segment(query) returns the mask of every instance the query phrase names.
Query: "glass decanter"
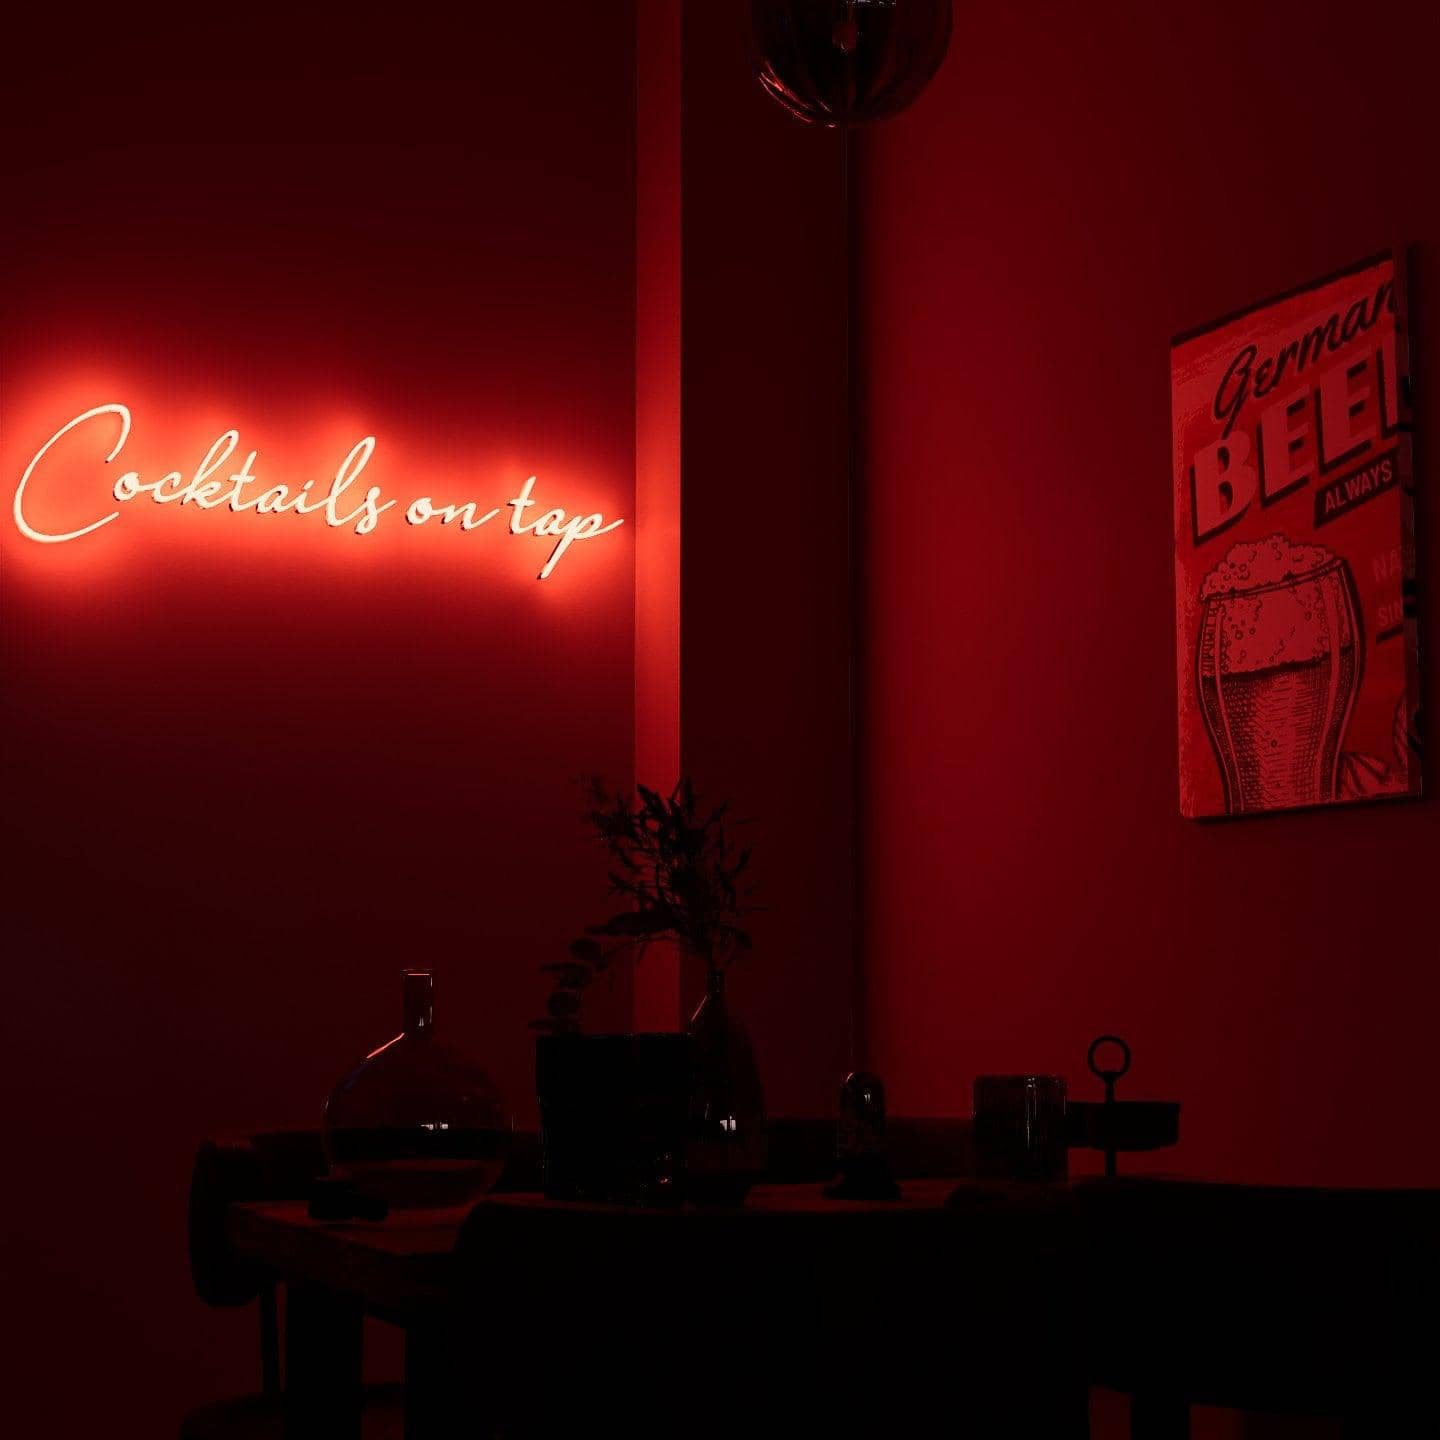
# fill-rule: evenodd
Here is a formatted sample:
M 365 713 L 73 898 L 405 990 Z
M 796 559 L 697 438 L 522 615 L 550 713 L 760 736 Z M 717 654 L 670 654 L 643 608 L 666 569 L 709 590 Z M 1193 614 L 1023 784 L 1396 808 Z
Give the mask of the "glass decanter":
M 402 975 L 404 1027 L 401 1033 L 375 1050 L 339 1082 L 326 1103 L 323 1130 L 324 1149 L 331 1173 L 395 1208 L 440 1207 L 467 1204 L 492 1189 L 506 1165 L 513 1124 L 499 1092 L 485 1071 L 457 1050 L 436 1040 L 434 1028 L 434 974 L 430 969 L 406 969 Z
M 763 1090 L 749 1034 L 727 1003 L 724 970 L 712 967 L 707 973 L 706 993 L 690 1022 L 692 1069 L 688 1142 L 686 1149 L 686 1192 L 689 1199 L 702 1204 L 738 1205 L 763 1173 L 767 1152 Z

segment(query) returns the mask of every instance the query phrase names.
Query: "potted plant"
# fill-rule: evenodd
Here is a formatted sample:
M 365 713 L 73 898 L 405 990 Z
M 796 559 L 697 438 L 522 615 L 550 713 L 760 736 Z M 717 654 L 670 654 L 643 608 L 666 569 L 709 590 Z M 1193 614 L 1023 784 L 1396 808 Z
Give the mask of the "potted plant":
M 736 845 L 726 825 L 728 804 L 702 808 L 690 781 L 682 780 L 668 796 L 638 785 L 635 799 L 589 780 L 585 820 L 610 858 L 610 889 L 626 906 L 570 944 L 569 959 L 544 966 L 554 983 L 537 1043 L 537 1081 L 546 1136 L 547 1188 L 566 1190 L 564 1155 L 553 1155 L 554 1144 L 586 1118 L 592 1146 L 612 1127 L 595 1109 L 597 1093 L 628 1082 L 656 1117 L 641 1127 L 647 1141 L 663 1140 L 655 1087 L 666 1085 L 684 1101 L 683 1154 L 671 1154 L 670 1176 L 658 1175 L 652 1188 L 684 1193 L 700 1201 L 738 1202 L 758 1175 L 764 1160 L 764 1110 L 758 1070 L 747 1033 L 726 1004 L 725 977 L 730 964 L 753 945 L 742 919 L 752 910 L 743 878 L 750 862 L 750 848 Z M 674 1036 L 592 1037 L 579 1034 L 585 990 L 619 958 L 635 959 L 661 940 L 674 943 L 683 958 L 704 964 L 706 993 L 690 1022 L 686 1078 L 676 1086 Z

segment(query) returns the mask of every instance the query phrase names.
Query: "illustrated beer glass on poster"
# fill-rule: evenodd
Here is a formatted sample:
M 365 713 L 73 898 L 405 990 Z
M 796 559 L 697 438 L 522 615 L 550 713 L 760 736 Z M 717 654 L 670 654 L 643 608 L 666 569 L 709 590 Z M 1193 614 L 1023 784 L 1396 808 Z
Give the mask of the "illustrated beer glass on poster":
M 1414 488 L 1403 272 L 1399 257 L 1387 254 L 1176 339 L 1171 347 L 1181 810 L 1186 817 L 1233 815 L 1420 794 L 1418 655 L 1414 592 Z

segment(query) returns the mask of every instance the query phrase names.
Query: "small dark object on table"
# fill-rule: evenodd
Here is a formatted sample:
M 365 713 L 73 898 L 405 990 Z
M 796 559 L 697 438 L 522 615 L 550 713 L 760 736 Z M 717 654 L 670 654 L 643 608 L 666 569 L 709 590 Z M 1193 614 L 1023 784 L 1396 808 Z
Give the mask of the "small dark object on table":
M 835 1180 L 824 1189 L 825 1197 L 830 1199 L 894 1201 L 901 1199 L 901 1191 L 890 1172 L 885 1142 L 885 1095 L 883 1082 L 874 1074 L 858 1071 L 848 1075 L 840 1090 L 840 1112 L 837 1128 L 837 1156 L 839 1172 Z
M 974 1142 L 977 1178 L 986 1180 L 1045 1183 L 1065 1180 L 1068 1174 L 1068 1138 L 1066 1122 L 1066 1082 L 1061 1076 L 1033 1074 L 976 1076 L 973 1089 Z
M 1116 1154 L 1121 1151 L 1138 1152 L 1171 1147 L 1178 1143 L 1180 1103 L 1169 1101 L 1116 1101 L 1115 1085 L 1130 1069 L 1131 1050 L 1122 1037 L 1102 1034 L 1091 1043 L 1087 1056 L 1088 1067 L 1105 1085 L 1104 1103 L 1070 1101 L 1067 1117 L 1067 1140 L 1070 1147 L 1095 1149 L 1104 1152 L 1106 1178 L 1116 1177 Z M 1097 1064 L 1097 1053 L 1105 1044 L 1120 1048 L 1119 1065 L 1107 1067 Z

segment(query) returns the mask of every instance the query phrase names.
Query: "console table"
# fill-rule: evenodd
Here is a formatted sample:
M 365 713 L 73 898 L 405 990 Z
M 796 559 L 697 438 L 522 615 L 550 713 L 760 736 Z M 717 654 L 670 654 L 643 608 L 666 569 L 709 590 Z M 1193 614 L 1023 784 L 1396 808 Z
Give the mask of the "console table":
M 361 1317 L 369 1313 L 406 1332 L 406 1435 L 411 1439 L 571 1433 L 615 1427 L 652 1436 L 762 1434 L 884 1435 L 940 1426 L 952 1433 L 1085 1435 L 1086 1392 L 1069 1317 L 1065 1190 L 913 1180 L 898 1203 L 832 1202 L 814 1185 L 757 1186 L 742 1208 L 650 1210 L 548 1201 L 537 1195 L 494 1195 L 470 1210 L 400 1213 L 381 1223 L 314 1221 L 301 1203 L 233 1204 L 226 1223 L 231 1246 L 287 1286 L 286 1413 L 290 1440 L 354 1440 L 360 1430 Z

